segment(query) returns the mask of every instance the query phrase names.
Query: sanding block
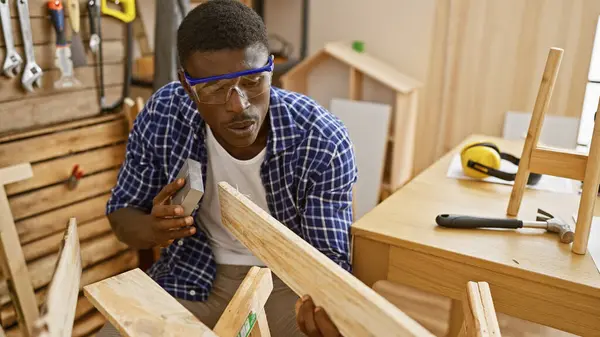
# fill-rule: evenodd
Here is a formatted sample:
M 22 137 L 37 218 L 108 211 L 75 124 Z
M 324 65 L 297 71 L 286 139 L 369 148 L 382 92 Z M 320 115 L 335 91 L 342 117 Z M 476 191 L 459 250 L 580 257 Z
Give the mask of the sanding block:
M 184 209 L 184 216 L 190 216 L 198 204 L 204 193 L 204 188 L 202 178 L 202 170 L 199 162 L 191 159 L 187 159 L 177 175 L 176 180 L 181 178 L 185 179 L 184 185 L 173 197 L 171 203 L 174 205 L 181 205 Z

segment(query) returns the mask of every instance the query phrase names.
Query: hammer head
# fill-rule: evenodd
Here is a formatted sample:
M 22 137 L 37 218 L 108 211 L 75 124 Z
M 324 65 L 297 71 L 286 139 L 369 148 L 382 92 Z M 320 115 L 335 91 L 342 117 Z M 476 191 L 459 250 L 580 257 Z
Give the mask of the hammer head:
M 574 238 L 574 233 L 572 230 L 570 225 L 560 218 L 554 217 L 547 220 L 548 228 L 547 226 L 547 231 L 559 233 L 560 241 L 564 243 L 569 243 L 573 242 Z

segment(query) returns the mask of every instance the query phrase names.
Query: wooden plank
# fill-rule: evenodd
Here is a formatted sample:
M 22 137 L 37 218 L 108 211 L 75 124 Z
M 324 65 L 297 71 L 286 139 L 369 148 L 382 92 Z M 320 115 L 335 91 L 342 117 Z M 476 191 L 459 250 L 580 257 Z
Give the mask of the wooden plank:
M 360 53 L 353 50 L 349 44 L 337 42 L 326 43 L 324 50 L 332 57 L 356 69 L 365 75 L 396 91 L 404 93 L 408 93 L 417 88 L 422 87 L 422 83 L 400 72 L 396 69 L 385 63 L 366 53 Z
M 19 322 L 24 336 L 27 337 L 33 333 L 34 324 L 39 315 L 29 274 L 19 242 L 8 200 L 3 187 L 4 186 L 0 186 L 0 222 L 0 266 L 3 274 L 7 280 L 4 284 L 10 291 L 9 298 L 14 302 L 18 303 L 19 313 Z
M 84 176 L 74 190 L 69 190 L 65 184 L 48 187 L 9 198 L 9 202 L 15 219 L 21 219 L 63 206 L 108 192 L 113 188 L 116 183 L 119 168 L 88 176 Z
M 414 91 L 407 95 L 400 93 L 396 93 L 396 101 L 394 115 L 394 140 L 392 146 L 392 157 L 390 171 L 391 175 L 390 180 L 390 187 L 393 192 L 405 184 L 413 177 L 414 165 L 414 154 L 416 150 L 417 107 L 418 101 L 418 91 Z
M 256 319 L 263 311 L 266 303 L 273 289 L 273 283 L 271 271 L 267 268 L 252 267 L 232 298 L 229 302 L 223 313 L 217 322 L 213 330 L 216 335 L 221 336 L 237 336 L 244 324 L 253 315 Z
M 140 269 L 132 270 L 84 287 L 84 294 L 94 305 L 124 337 L 146 336 L 150 331 L 156 335 L 168 334 L 175 336 L 217 336 L 182 305 L 170 295 Z
M 79 118 L 95 116 L 100 113 L 100 108 L 97 89 L 85 89 L 80 91 L 71 91 L 45 96 L 33 97 L 27 100 L 27 104 L 23 104 L 22 100 L 13 101 L 0 104 L 0 118 L 4 122 L 0 124 L 0 133 L 5 133 L 18 131 L 22 129 L 29 129 L 33 127 L 41 127 L 56 123 L 71 121 Z M 113 102 L 120 98 L 122 94 L 122 86 L 107 86 L 105 92 L 106 102 Z M 6 158 L 2 152 L 0 159 Z M 52 111 L 51 115 L 47 111 Z
M 317 250 L 244 196 L 229 184 L 222 181 L 219 185 L 219 195 L 223 225 L 255 255 L 260 259 L 294 291 L 300 296 L 308 294 L 314 299 L 316 305 L 323 307 L 344 336 L 380 336 L 385 335 L 410 336 L 432 336 L 430 333 L 393 305 Z M 313 280 L 321 280 L 317 284 Z
M 349 74 L 349 100 L 361 100 L 363 96 L 363 74 L 357 69 L 351 66 Z
M 570 151 L 559 149 L 561 150 L 539 147 L 532 150 L 529 169 L 531 172 L 567 178 L 582 181 L 584 180 L 587 161 L 587 155 Z
M 70 217 L 75 217 L 82 223 L 90 221 L 104 215 L 106 204 L 110 194 L 104 194 L 99 196 L 89 199 L 55 210 L 42 214 L 38 216 L 22 220 L 16 223 L 17 231 L 22 245 L 24 245 L 38 239 L 45 237 L 61 230 Z
M 13 183 L 17 183 L 24 180 L 29 179 L 33 176 L 33 172 L 30 163 L 22 163 L 6 167 L 0 168 L 0 186 L 7 185 Z
M 48 17 L 41 17 L 37 18 L 31 18 L 31 28 L 33 44 L 36 45 L 40 45 L 49 44 L 54 45 L 56 41 L 56 35 L 52 25 Z M 125 26 L 123 23 L 116 20 L 102 20 L 102 35 L 103 41 L 123 40 L 125 31 L 124 30 Z M 19 46 L 23 45 L 21 32 L 19 22 L 17 18 L 12 18 L 11 20 L 13 36 L 15 46 Z M 85 24 L 81 25 L 80 36 L 85 37 L 90 37 L 89 24 Z M 5 47 L 5 41 L 2 31 L 0 31 L 0 47 Z M 71 29 L 67 19 L 65 22 L 65 30 L 70 32 Z M 82 18 L 83 22 L 88 22 L 87 16 L 86 18 Z M 84 46 L 88 43 L 84 40 Z M 37 55 L 35 55 L 37 60 Z
M 6 191 L 9 196 L 11 195 L 54 184 L 64 182 L 69 178 L 73 166 L 77 164 L 83 170 L 86 175 L 93 174 L 107 169 L 119 167 L 125 158 L 125 143 L 84 152 L 70 156 L 64 157 L 49 161 L 41 162 L 32 166 L 33 172 L 33 178 L 12 184 L 6 185 Z
M 54 82 L 60 79 L 62 72 L 58 69 L 45 70 L 41 82 L 42 86 L 36 89 L 34 93 L 28 95 L 27 99 L 34 97 L 41 97 L 53 94 L 68 92 L 76 92 L 85 89 L 92 89 L 98 86 L 97 80 L 98 72 L 94 66 L 80 67 L 74 69 L 74 76 L 81 82 L 81 86 L 69 88 L 59 89 L 54 88 Z M 22 101 L 25 98 L 21 80 L 19 76 L 9 79 L 5 79 L 0 95 L 0 102 L 4 102 L 16 100 Z M 104 82 L 106 86 L 122 85 L 124 76 L 124 68 L 123 64 L 110 64 L 104 66 Z
M 39 326 L 43 326 L 42 333 L 48 337 L 55 337 L 70 336 L 73 330 L 81 275 L 82 271 L 82 261 L 76 219 L 71 217 L 60 248 L 58 256 L 58 261 L 54 270 L 45 301 L 40 310 L 41 314 Z
M 105 41 L 103 45 L 103 62 L 104 66 L 119 63 L 123 63 L 125 56 L 125 49 L 123 45 L 123 41 L 117 40 Z M 55 62 L 55 54 L 56 48 L 54 44 L 44 44 L 40 45 L 34 45 L 34 52 L 36 59 L 36 63 L 45 71 L 51 69 L 57 69 Z M 92 66 L 97 65 L 97 57 L 89 51 L 86 55 L 87 66 Z M 19 46 L 15 49 L 21 57 L 25 58 L 25 55 L 23 46 Z M 6 48 L 0 48 L 0 59 L 4 60 L 6 51 Z
M 7 142 L 53 133 L 86 126 L 114 120 L 121 118 L 118 114 L 110 114 L 106 115 L 101 115 L 87 118 L 75 119 L 73 121 L 46 126 L 42 128 L 35 128 L 18 132 L 6 133 L 0 136 L 0 144 Z
M 100 328 L 105 324 L 106 320 L 100 312 L 94 311 L 81 319 L 77 321 L 73 329 L 72 337 L 81 337 L 86 336 L 96 330 Z
M 57 233 L 25 245 L 23 245 L 23 253 L 27 262 L 49 255 L 56 252 L 63 237 L 63 233 Z M 83 242 L 89 239 L 93 238 L 111 231 L 110 224 L 107 217 L 102 217 L 87 223 L 78 223 L 78 232 L 79 240 Z
M 85 268 L 115 255 L 127 249 L 127 245 L 118 240 L 114 234 L 111 233 L 106 235 L 99 237 L 81 244 L 81 261 L 83 268 Z M 54 267 L 58 258 L 58 254 L 53 254 L 37 260 L 29 264 L 28 267 L 32 286 L 36 289 L 46 286 L 51 280 Z M 7 304 L 10 300 L 8 294 L 8 290 L 5 284 L 0 284 L 0 305 Z
M 128 250 L 114 257 L 113 257 L 91 267 L 84 269 L 81 278 L 80 287 L 83 287 L 87 285 L 107 278 L 130 269 L 137 267 L 138 263 L 138 253 L 133 250 Z M 13 305 L 6 305 L 0 312 L 0 320 L 3 326 L 10 326 L 16 322 L 16 314 Z M 45 297 L 46 288 L 36 291 L 36 297 L 37 303 L 42 303 Z
M 498 322 L 491 295 L 490 289 L 488 284 L 484 282 L 475 282 L 471 281 L 467 283 L 466 291 L 463 295 L 463 309 L 465 320 L 465 325 L 467 336 L 472 337 L 482 337 L 501 336 Z
M 17 163 L 28 161 L 33 163 L 39 161 L 103 146 L 123 141 L 127 139 L 127 131 L 124 119 L 118 120 L 91 126 L 43 136 L 0 145 L 0 165 L 5 166 Z

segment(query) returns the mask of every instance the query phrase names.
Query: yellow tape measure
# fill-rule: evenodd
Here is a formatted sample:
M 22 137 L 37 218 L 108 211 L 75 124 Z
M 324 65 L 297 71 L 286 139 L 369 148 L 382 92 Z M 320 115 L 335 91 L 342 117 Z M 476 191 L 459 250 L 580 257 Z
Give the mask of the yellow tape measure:
M 102 0 L 101 5 L 101 10 L 104 14 L 112 16 L 126 23 L 128 23 L 134 20 L 136 16 L 135 0 L 110 0 L 114 3 L 121 6 L 122 10 L 113 9 L 108 7 L 107 2 L 109 0 Z

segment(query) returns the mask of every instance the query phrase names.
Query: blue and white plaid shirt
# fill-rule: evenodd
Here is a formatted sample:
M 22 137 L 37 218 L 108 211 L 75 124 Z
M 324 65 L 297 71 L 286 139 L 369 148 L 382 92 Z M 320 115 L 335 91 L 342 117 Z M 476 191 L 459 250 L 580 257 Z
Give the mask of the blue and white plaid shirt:
M 346 129 L 337 118 L 306 96 L 272 87 L 270 91 L 270 131 L 268 136 L 266 156 L 261 168 L 261 174 L 271 215 L 346 270 L 351 271 L 349 230 L 352 222 L 352 189 L 357 177 L 353 148 Z M 127 144 L 126 157 L 118 176 L 118 181 L 107 204 L 107 214 L 123 207 L 135 207 L 150 213 L 153 198 L 167 184 L 173 181 L 187 157 L 196 160 L 201 164 L 205 185 L 208 159 L 205 141 L 205 124 L 192 101 L 178 82 L 172 82 L 159 90 L 151 97 L 136 119 Z M 205 301 L 208 296 L 217 270 L 210 244 L 205 233 L 199 229 L 195 235 L 177 241 L 165 249 L 156 263 L 149 269 L 148 274 L 173 296 L 194 301 Z M 197 209 L 192 216 L 196 217 Z

